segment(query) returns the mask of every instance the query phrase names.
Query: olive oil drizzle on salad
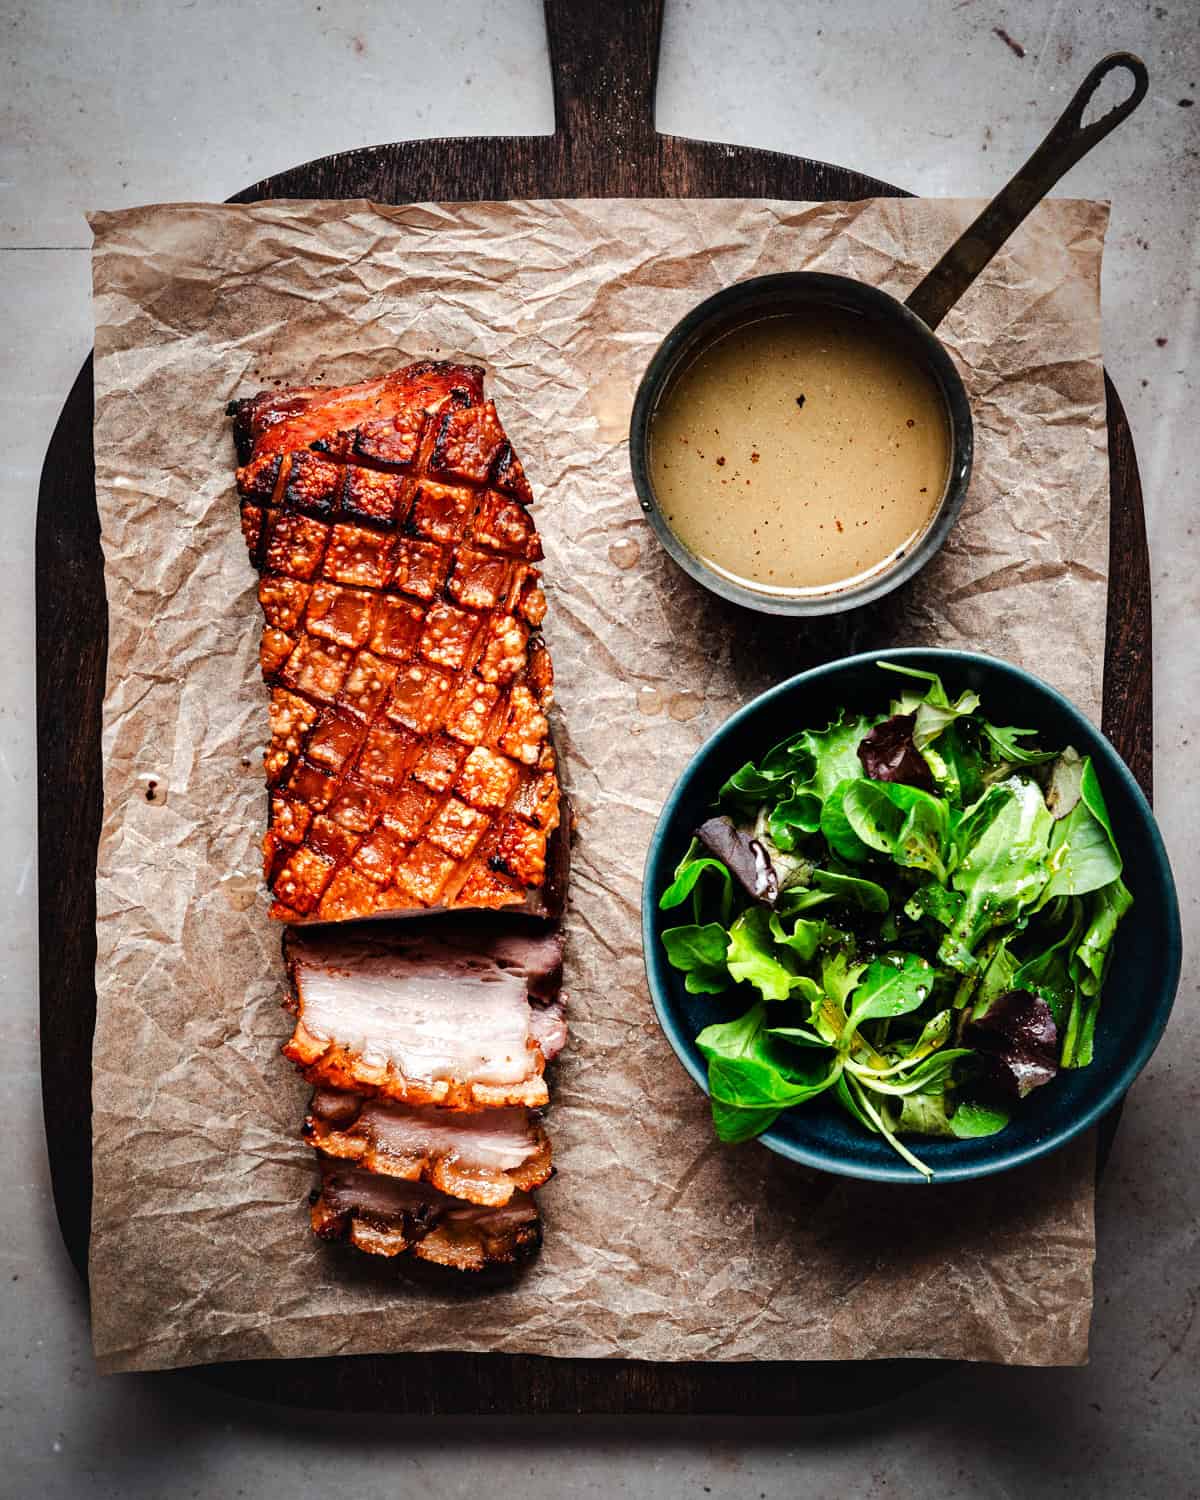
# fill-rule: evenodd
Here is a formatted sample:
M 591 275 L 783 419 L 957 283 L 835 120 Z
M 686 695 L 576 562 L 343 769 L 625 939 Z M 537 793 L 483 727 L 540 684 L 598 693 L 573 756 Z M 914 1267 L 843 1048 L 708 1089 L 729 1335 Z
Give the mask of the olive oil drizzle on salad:
M 748 1139 L 771 1127 L 780 1112 L 827 1094 L 928 1179 L 932 1174 L 903 1136 L 979 1137 L 1001 1131 L 1022 1099 L 1065 1069 L 1088 1066 L 1114 934 L 1132 900 L 1095 769 L 1072 749 L 1040 749 L 1031 730 L 994 725 L 971 690 L 951 700 L 937 675 L 880 661 L 913 683 L 877 717 L 843 712 L 823 730 L 801 730 L 737 771 L 719 791 L 717 815 L 701 825 L 658 904 L 686 919 L 662 932 L 665 953 L 691 993 L 713 996 L 714 1020 L 696 1038 L 706 1059 L 715 1131 L 724 1142 Z

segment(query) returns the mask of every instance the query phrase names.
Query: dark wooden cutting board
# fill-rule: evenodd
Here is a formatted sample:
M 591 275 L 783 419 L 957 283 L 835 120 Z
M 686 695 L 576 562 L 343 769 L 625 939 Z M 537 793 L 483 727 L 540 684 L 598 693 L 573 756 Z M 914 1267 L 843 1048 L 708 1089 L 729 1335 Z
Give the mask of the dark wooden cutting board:
M 52 1179 L 62 1233 L 77 1268 L 86 1276 L 91 1198 L 91 1048 L 95 1017 L 95 857 L 101 819 L 101 725 L 107 639 L 107 612 L 94 483 L 92 365 L 88 360 L 68 397 L 48 449 L 40 487 L 36 547 L 41 1044 L 44 1106 Z M 545 0 L 557 127 L 551 136 L 427 140 L 365 148 L 320 159 L 255 184 L 232 199 L 365 197 L 386 203 L 583 196 L 764 197 L 807 201 L 907 195 L 871 177 L 805 158 L 662 135 L 654 130 L 653 107 L 663 0 Z M 394 1354 L 208 1366 L 198 1374 L 232 1392 L 299 1405 L 412 1413 L 566 1411 L 808 1413 L 867 1404 L 912 1385 L 938 1368 L 930 1362 L 683 1364 L 548 1359 L 529 1356 Z M 1152 770 L 1150 577 L 1140 483 L 1130 432 L 1116 391 L 1106 382 L 1111 488 L 1110 571 L 1102 726 L 1149 796 Z M 858 627 L 867 637 L 886 628 L 886 614 L 861 611 Z M 824 655 L 838 655 L 845 637 L 835 632 Z

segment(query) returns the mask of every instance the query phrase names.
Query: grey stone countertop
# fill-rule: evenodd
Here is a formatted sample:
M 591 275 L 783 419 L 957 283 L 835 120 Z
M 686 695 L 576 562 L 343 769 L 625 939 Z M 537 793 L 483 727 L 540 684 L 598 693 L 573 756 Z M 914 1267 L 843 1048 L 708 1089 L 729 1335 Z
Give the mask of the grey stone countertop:
M 0 498 L 10 565 L 0 601 L 0 908 L 0 1005 L 6 1129 L 0 1137 L 0 1492 L 20 1497 L 315 1495 L 664 1496 L 1102 1496 L 1181 1497 L 1200 1493 L 1197 1415 L 1200 1178 L 1193 1169 L 1198 1050 L 1196 939 L 1200 806 L 1191 781 L 1200 744 L 1197 357 L 1200 286 L 1200 14 L 1195 0 L 1068 5 L 1050 0 L 746 0 L 667 0 L 657 119 L 665 131 L 790 151 L 852 166 L 926 195 L 987 195 L 1008 177 L 1098 56 L 1124 46 L 1147 58 L 1153 93 L 1135 116 L 1064 180 L 1060 192 L 1113 200 L 1104 278 L 1105 361 L 1128 409 L 1145 486 L 1155 588 L 1157 805 L 1179 884 L 1188 945 L 1178 1006 L 1165 1040 L 1131 1095 L 1098 1203 L 1099 1254 L 1091 1365 L 1082 1370 L 970 1369 L 868 1412 L 830 1419 L 400 1419 L 314 1416 L 220 1397 L 180 1377 L 97 1377 L 91 1359 L 85 1298 L 60 1243 L 49 1187 L 41 1120 L 37 1020 L 33 550 L 38 473 L 52 425 L 91 340 L 87 209 L 175 199 L 220 199 L 269 173 L 342 148 L 416 136 L 550 131 L 552 105 L 539 0 L 439 7 L 402 0 L 182 4 L 182 0 L 9 0 L 0 7 L 0 288 L 0 385 L 6 437 Z

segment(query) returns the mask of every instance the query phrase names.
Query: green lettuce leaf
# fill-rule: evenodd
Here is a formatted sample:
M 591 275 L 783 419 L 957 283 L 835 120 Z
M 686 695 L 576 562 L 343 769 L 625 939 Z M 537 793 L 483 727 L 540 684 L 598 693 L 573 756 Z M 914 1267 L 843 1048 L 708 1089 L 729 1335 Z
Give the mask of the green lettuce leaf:
M 796 974 L 794 969 L 784 964 L 777 955 L 771 927 L 771 914 L 763 907 L 751 907 L 742 913 L 729 929 L 725 959 L 729 974 L 735 981 L 749 983 L 757 989 L 764 1000 L 783 1000 L 789 997 Z
M 964 897 L 964 906 L 939 947 L 940 960 L 961 972 L 972 973 L 977 967 L 974 951 L 986 933 L 1015 919 L 1022 909 L 1037 900 L 1047 879 L 1047 853 L 1052 821 L 1038 785 L 1015 777 L 990 789 L 982 801 L 995 803 L 995 813 L 976 840 L 963 850 L 953 877 L 953 885 Z
M 1032 765 L 1057 759 L 1058 751 L 1043 751 L 1030 747 L 1023 747 L 1019 741 L 1036 735 L 1037 731 L 1032 729 L 996 726 L 985 720 L 981 720 L 981 727 L 997 758 L 1010 765 Z

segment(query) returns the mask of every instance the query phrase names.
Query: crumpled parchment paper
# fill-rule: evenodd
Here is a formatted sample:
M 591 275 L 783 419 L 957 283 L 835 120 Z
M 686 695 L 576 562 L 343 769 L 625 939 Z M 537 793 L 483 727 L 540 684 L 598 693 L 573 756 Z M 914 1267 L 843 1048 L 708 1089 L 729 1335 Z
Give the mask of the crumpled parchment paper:
M 968 504 L 942 555 L 887 609 L 804 626 L 751 616 L 709 598 L 668 561 L 643 523 L 629 478 L 625 438 L 634 385 L 659 338 L 693 302 L 737 278 L 800 266 L 851 273 L 903 295 L 979 208 L 973 202 L 881 199 L 845 205 L 746 201 L 557 201 L 379 207 L 360 202 L 158 206 L 95 215 L 96 470 L 111 624 L 104 736 L 105 808 L 99 855 L 91 1288 L 95 1351 L 105 1371 L 232 1359 L 439 1348 L 662 1360 L 946 1356 L 1039 1365 L 1083 1361 L 1091 1307 L 1093 1144 L 1089 1137 L 1036 1166 L 972 1185 L 904 1189 L 836 1179 L 787 1164 L 756 1145 L 720 1149 L 711 1138 L 706 1101 L 675 1060 L 653 1017 L 641 966 L 638 900 L 643 857 L 659 806 L 688 757 L 737 704 L 795 669 L 858 647 L 926 642 L 986 649 L 1035 669 L 1098 718 L 1106 594 L 1108 483 L 1098 304 L 1105 206 L 1068 200 L 1044 203 L 941 327 L 973 398 L 978 456 Z M 479 360 L 538 495 L 565 767 L 580 822 L 567 927 L 572 1040 L 557 1069 L 548 1121 L 559 1173 L 543 1191 L 545 1251 L 513 1288 L 460 1296 L 420 1289 L 317 1243 L 306 1227 L 313 1161 L 297 1137 L 308 1090 L 277 1051 L 287 1032 L 278 936 L 258 887 L 267 701 L 255 661 L 261 619 L 238 525 L 226 401 L 272 383 L 349 382 L 436 354 Z

